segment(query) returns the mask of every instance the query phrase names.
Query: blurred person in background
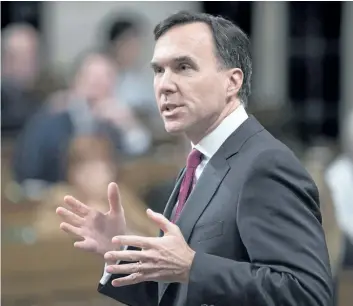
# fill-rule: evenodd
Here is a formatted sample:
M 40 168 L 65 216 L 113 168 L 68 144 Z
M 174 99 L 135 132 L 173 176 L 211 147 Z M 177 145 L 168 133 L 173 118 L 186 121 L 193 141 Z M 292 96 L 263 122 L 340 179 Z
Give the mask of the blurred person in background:
M 13 165 L 16 181 L 22 185 L 25 194 L 31 197 L 39 192 L 49 184 L 55 183 L 65 179 L 66 167 L 66 152 L 71 139 L 76 136 L 93 134 L 99 132 L 108 135 L 114 146 L 123 158 L 133 158 L 148 152 L 150 145 L 150 134 L 128 108 L 116 101 L 114 94 L 115 73 L 110 59 L 103 53 L 93 51 L 81 56 L 75 71 L 71 86 L 65 95 L 65 99 L 59 99 L 52 105 L 45 105 L 27 125 L 18 141 Z
M 39 33 L 31 25 L 22 23 L 8 25 L 2 32 L 1 57 L 1 102 L 2 132 L 14 136 L 18 134 L 32 115 L 33 115 L 43 102 L 46 97 L 52 90 L 60 88 L 63 85 L 57 76 L 46 70 L 44 61 L 41 55 L 42 49 Z
M 32 90 L 39 72 L 39 41 L 38 34 L 34 28 L 26 24 L 13 24 L 2 30 L 1 77 L 1 100 L 2 132 L 18 132 L 33 113 L 33 111 L 40 103 L 34 95 Z
M 345 235 L 346 239 L 345 247 L 346 249 L 344 262 L 344 266 L 353 267 L 353 110 L 346 116 L 342 135 L 343 143 L 343 149 L 340 155 L 331 163 L 326 171 L 326 180 L 332 194 L 340 226 Z
M 80 238 L 73 246 L 102 255 L 107 265 L 98 288 L 99 292 L 125 304 L 134 306 L 233 305 L 261 306 L 266 305 L 316 305 L 329 306 L 332 302 L 332 282 L 329 259 L 322 223 L 317 187 L 302 165 L 290 150 L 268 133 L 254 117 L 248 115 L 245 108 L 251 91 L 252 64 L 249 37 L 237 26 L 222 18 L 200 13 L 180 12 L 168 17 L 155 27 L 155 46 L 152 65 L 155 74 L 154 85 L 158 106 L 168 133 L 183 133 L 193 145 L 186 166 L 180 174 L 164 211 L 164 215 L 148 210 L 147 215 L 161 230 L 160 237 L 142 237 L 126 235 L 124 209 L 117 184 L 108 184 L 109 213 L 103 215 L 71 196 L 64 197 L 65 207 L 58 207 L 57 212 L 62 218 L 61 229 Z
M 50 240 L 54 238 L 59 238 L 60 232 L 57 226 L 57 217 L 53 212 L 53 208 L 57 206 L 66 194 L 72 194 L 84 201 L 87 205 L 100 211 L 106 210 L 106 186 L 112 181 L 118 180 L 121 194 L 125 201 L 125 208 L 126 221 L 129 234 L 134 234 L 145 236 L 158 235 L 158 229 L 152 222 L 145 217 L 146 204 L 126 185 L 119 174 L 120 162 L 110 140 L 104 135 L 94 134 L 96 135 L 81 135 L 72 139 L 68 147 L 66 182 L 60 182 L 51 186 L 45 193 L 44 199 L 51 198 L 50 202 L 44 201 L 37 208 L 36 217 L 34 221 L 34 227 L 37 233 L 39 239 L 45 239 Z
M 141 53 L 144 47 L 144 26 L 143 17 L 127 13 L 120 16 L 115 16 L 106 21 L 105 33 L 107 50 L 114 62 L 117 73 L 117 78 L 115 86 L 115 92 L 117 99 L 143 116 L 152 117 L 151 121 L 158 115 L 158 111 L 155 105 L 155 97 L 150 83 L 143 68 L 140 58 Z
M 345 236 L 340 226 L 337 216 L 337 210 L 334 202 L 332 193 L 325 179 L 325 170 L 326 172 L 328 162 L 332 159 L 333 152 L 327 144 L 323 143 L 309 148 L 305 154 L 304 160 L 304 164 L 317 185 L 319 190 L 324 232 L 325 232 L 326 239 L 330 260 L 331 270 L 334 282 L 334 305 L 339 305 L 338 298 L 339 277 L 342 270 L 345 251 Z

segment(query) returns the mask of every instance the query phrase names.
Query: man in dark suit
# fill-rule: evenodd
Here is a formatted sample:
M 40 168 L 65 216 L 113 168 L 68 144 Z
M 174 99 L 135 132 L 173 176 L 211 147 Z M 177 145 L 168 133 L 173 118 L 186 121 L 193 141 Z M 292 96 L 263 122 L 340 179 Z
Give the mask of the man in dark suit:
M 58 98 L 53 98 L 37 112 L 24 128 L 17 141 L 13 165 L 16 181 L 21 184 L 25 191 L 32 195 L 31 186 L 47 186 L 67 179 L 67 156 L 71 141 L 78 136 L 87 135 L 94 135 L 111 140 L 120 157 L 126 158 L 145 153 L 149 146 L 149 134 L 139 122 L 131 111 L 119 105 L 113 98 L 114 88 L 112 62 L 104 53 L 92 50 L 80 56 L 77 65 L 70 88 L 66 92 L 57 94 Z M 119 118 L 107 114 L 110 108 L 120 111 Z
M 103 255 L 107 265 L 98 288 L 99 292 L 128 305 L 138 306 L 161 305 L 165 306 L 200 305 L 247 305 L 251 306 L 274 305 L 331 305 L 332 289 L 329 261 L 321 220 L 318 191 L 313 181 L 289 149 L 269 134 L 254 117 L 248 115 L 244 107 L 250 94 L 251 64 L 248 38 L 237 26 L 219 17 L 182 12 L 171 16 L 159 24 L 155 30 L 156 43 L 152 66 L 155 73 L 154 86 L 158 105 L 167 131 L 171 133 L 184 133 L 192 143 L 192 150 L 167 204 L 163 215 L 148 210 L 147 214 L 161 229 L 161 237 L 147 237 L 127 236 L 123 209 L 117 185 L 113 183 L 108 186 L 109 212 L 105 214 L 95 211 L 70 196 L 64 198 L 69 209 L 59 207 L 56 212 L 66 220 L 59 226 L 65 231 L 82 238 L 74 246 Z

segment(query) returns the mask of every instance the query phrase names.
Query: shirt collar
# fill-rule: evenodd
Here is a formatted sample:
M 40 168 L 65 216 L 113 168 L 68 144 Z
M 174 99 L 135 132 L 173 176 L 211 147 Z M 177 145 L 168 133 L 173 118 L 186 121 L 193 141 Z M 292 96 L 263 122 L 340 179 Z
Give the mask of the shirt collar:
M 219 126 L 210 133 L 203 138 L 197 145 L 191 144 L 192 148 L 196 149 L 202 153 L 207 160 L 212 158 L 212 157 L 218 150 L 226 140 L 248 117 L 248 115 L 243 105 L 239 105 L 234 111 L 221 122 Z

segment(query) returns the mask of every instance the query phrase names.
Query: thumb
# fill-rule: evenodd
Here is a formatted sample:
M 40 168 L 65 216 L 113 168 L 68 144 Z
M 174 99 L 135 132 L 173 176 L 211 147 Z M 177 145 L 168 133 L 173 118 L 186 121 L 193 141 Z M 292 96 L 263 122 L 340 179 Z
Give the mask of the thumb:
M 153 222 L 157 224 L 160 229 L 166 234 L 175 234 L 179 232 L 178 229 L 179 229 L 176 225 L 169 221 L 166 217 L 159 213 L 157 213 L 151 210 L 152 209 L 147 209 L 147 215 Z
M 120 194 L 118 186 L 116 183 L 113 182 L 108 185 L 108 199 L 110 207 L 110 211 L 114 212 L 115 213 L 119 213 L 123 211 L 123 207 L 122 207 Z

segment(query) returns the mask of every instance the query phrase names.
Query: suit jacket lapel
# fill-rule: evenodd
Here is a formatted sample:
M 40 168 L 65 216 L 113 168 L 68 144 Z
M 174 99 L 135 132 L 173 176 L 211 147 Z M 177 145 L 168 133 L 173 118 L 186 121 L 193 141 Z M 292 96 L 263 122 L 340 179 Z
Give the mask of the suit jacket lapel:
M 186 169 L 185 167 L 180 173 L 174 188 L 171 194 L 164 210 L 163 215 L 168 219 L 170 219 L 174 207 L 177 201 L 178 196 L 180 188 Z M 162 292 L 164 292 L 164 289 L 165 283 L 158 282 L 158 291 L 159 297 L 162 297 Z M 164 233 L 160 229 L 159 236 L 162 237 Z
M 164 210 L 163 215 L 169 220 L 177 200 L 179 193 L 180 186 L 185 173 L 185 167 L 180 173 L 174 188 L 171 194 Z
M 241 148 L 248 139 L 265 128 L 252 116 L 250 116 L 225 142 L 217 152 L 211 159 L 206 166 L 194 189 L 186 202 L 179 219 L 176 223 L 179 227 L 187 243 L 198 220 L 211 201 L 219 186 L 230 169 L 227 159 L 233 155 L 238 153 Z M 176 200 L 185 171 L 185 168 L 181 175 L 179 178 L 165 209 L 164 214 L 169 219 L 176 201 Z M 159 298 L 159 303 L 160 303 L 164 293 L 170 284 L 159 282 L 158 286 Z
M 228 163 L 226 161 L 223 154 L 217 154 L 210 160 L 189 197 L 177 222 L 176 223 L 179 227 L 187 243 L 189 241 L 192 231 L 199 218 L 210 202 L 212 198 L 229 169 Z M 160 282 L 158 287 L 159 295 L 159 302 L 160 302 L 169 284 Z M 167 207 L 165 211 L 169 217 L 173 207 L 169 202 L 172 200 L 173 193 L 170 200 L 168 203 L 172 208 Z M 178 192 L 183 175 L 182 174 L 177 190 Z M 175 205 L 175 200 L 171 202 Z M 174 188 L 173 194 L 175 192 Z
M 205 168 L 194 189 L 186 202 L 180 217 L 176 223 L 179 227 L 186 241 L 189 242 L 192 231 L 199 218 L 207 207 L 229 169 L 228 163 L 225 159 L 223 154 L 216 154 L 208 163 Z

